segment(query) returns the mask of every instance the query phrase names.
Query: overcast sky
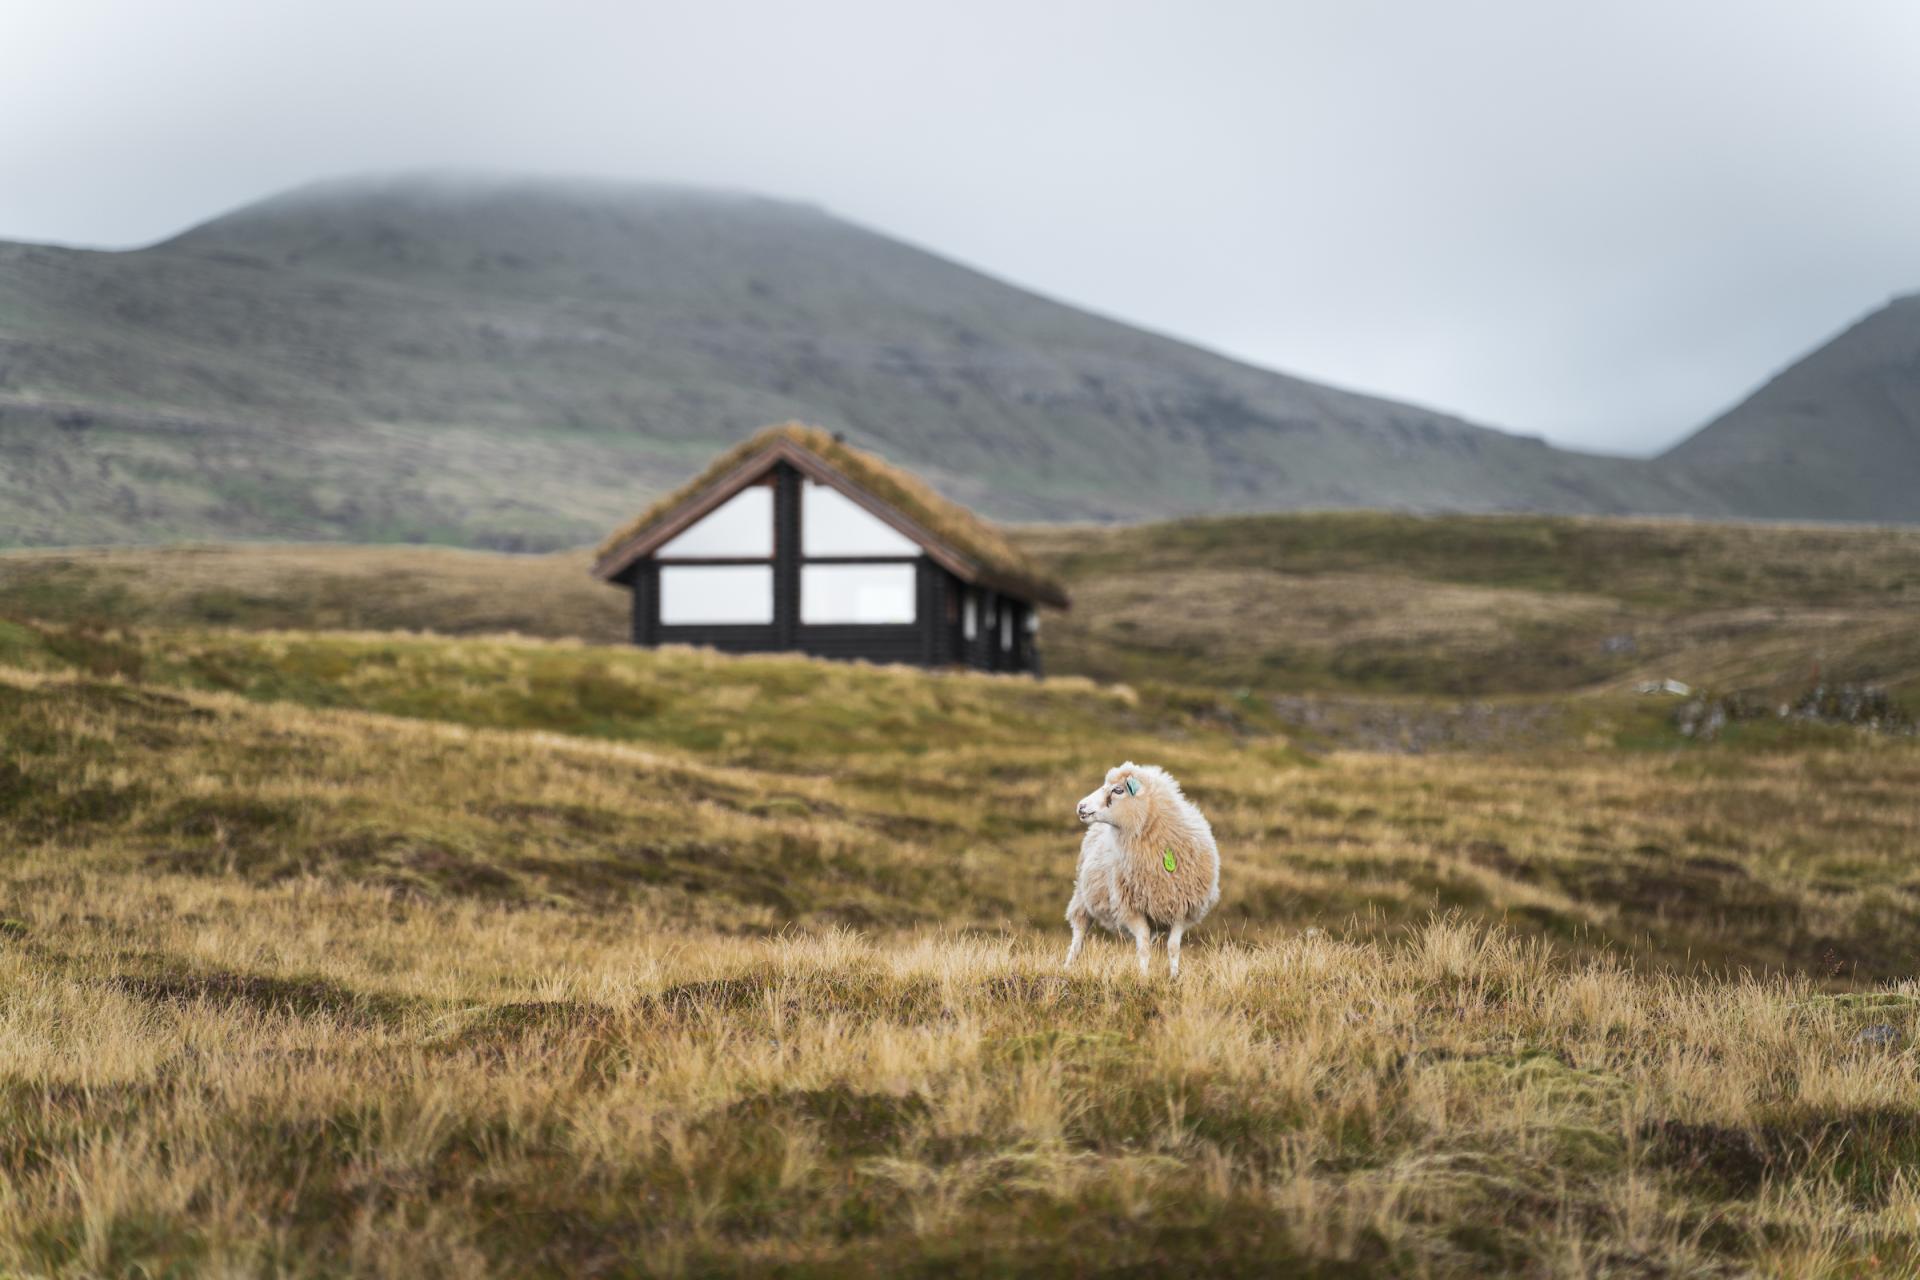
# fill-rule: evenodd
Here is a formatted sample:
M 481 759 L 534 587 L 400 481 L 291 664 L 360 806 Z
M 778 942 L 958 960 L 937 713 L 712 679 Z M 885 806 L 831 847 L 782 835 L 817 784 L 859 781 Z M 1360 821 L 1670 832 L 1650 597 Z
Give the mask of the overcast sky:
M 1628 453 L 1662 448 L 1891 295 L 1920 289 L 1920 2 L 1739 0 L 1236 3 L 861 2 L 489 3 L 485 0 L 132 0 L 0 0 L 0 237 L 119 247 L 146 243 L 227 208 L 315 177 L 420 166 L 546 171 L 705 183 L 804 199 L 1038 291 L 1292 373 L 1410 400 L 1568 445 Z

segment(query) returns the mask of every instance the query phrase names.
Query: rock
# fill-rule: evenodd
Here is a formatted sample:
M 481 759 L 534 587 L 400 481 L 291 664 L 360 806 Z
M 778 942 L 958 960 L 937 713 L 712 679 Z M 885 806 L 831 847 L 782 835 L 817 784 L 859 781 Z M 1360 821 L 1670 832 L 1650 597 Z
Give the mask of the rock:
M 1877 1024 L 1863 1029 L 1853 1037 L 1853 1043 L 1875 1047 L 1890 1047 L 1898 1043 L 1901 1037 L 1897 1028 L 1889 1024 Z
M 1675 714 L 1675 725 L 1683 736 L 1703 741 L 1711 741 L 1717 738 L 1729 719 L 1727 708 L 1724 702 L 1696 699 L 1685 703 Z

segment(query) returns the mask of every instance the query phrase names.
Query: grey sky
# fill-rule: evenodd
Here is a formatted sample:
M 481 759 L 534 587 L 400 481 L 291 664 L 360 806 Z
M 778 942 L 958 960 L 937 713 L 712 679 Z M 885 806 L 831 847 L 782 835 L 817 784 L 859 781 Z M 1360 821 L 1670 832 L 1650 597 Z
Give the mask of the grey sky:
M 1920 11 L 1912 0 L 1778 3 L 1774 0 L 1235 3 L 859 2 L 646 4 L 239 0 L 0 0 L 0 237 L 117 246 L 145 243 L 229 207 L 318 176 L 413 167 L 476 167 L 674 180 L 792 195 L 1045 293 L 1279 369 L 1425 404 L 1571 445 L 1632 453 L 1669 444 L 1856 317 L 1920 283 Z

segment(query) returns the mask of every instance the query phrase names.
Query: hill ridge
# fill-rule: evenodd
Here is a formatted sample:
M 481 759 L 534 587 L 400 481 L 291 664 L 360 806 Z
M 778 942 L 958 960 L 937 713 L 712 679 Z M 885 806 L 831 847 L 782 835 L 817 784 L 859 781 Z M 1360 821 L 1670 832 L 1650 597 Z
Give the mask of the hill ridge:
M 1920 491 L 1920 292 L 1898 294 L 1774 374 L 1753 391 L 1661 457 L 1663 461 L 1716 476 L 1716 485 L 1742 513 L 1767 517 L 1902 521 L 1920 517 L 1913 495 Z
M 441 173 L 322 180 L 227 212 L 144 249 L 110 253 L 0 244 L 0 458 L 0 545 L 263 537 L 440 542 L 526 550 L 590 543 L 721 450 L 770 421 L 818 422 L 924 476 L 945 494 L 998 519 L 1123 519 L 1315 508 L 1729 515 L 1735 510 L 1691 468 L 1564 451 L 1420 406 L 1317 384 L 1064 304 L 800 202 L 667 184 Z

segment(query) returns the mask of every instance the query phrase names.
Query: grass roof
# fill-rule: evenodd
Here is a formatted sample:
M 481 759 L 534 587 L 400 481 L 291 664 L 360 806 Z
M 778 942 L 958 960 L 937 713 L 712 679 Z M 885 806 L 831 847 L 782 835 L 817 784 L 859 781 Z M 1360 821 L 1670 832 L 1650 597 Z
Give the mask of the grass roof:
M 814 456 L 853 485 L 922 528 L 945 548 L 977 566 L 977 579 L 985 585 L 1028 599 L 1064 608 L 1069 603 L 1064 587 L 1016 548 L 996 527 L 966 508 L 938 494 L 922 480 L 871 453 L 850 446 L 823 428 L 793 422 L 767 427 L 714 459 L 697 477 L 657 501 L 611 535 L 598 548 L 597 561 L 602 564 L 757 455 L 784 442 Z

